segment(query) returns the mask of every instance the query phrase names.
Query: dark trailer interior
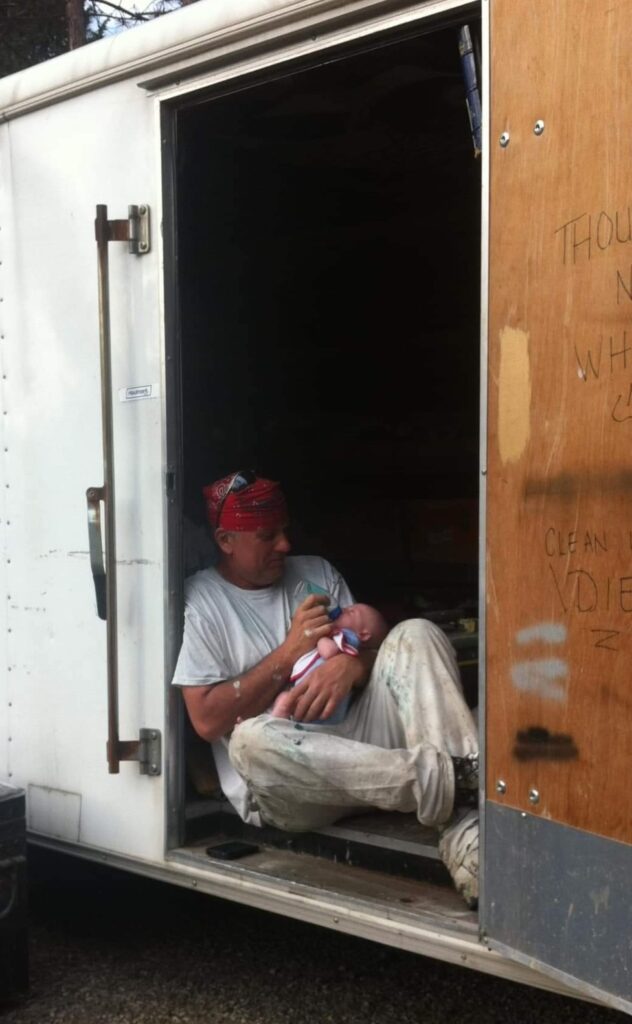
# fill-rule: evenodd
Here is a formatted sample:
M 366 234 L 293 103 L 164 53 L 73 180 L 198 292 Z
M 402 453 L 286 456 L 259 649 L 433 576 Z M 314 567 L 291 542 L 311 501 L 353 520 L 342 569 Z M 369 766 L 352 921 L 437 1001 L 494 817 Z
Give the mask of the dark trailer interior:
M 468 702 L 476 705 L 477 659 L 481 168 L 472 144 L 459 51 L 459 25 L 335 57 L 231 92 L 198 99 L 175 114 L 175 200 L 185 573 L 204 565 L 202 485 L 234 469 L 251 467 L 282 482 L 291 506 L 293 553 L 321 554 L 343 571 L 357 599 L 377 605 L 391 624 L 420 614 L 442 624 L 459 650 Z M 209 771 L 209 750 L 186 729 L 187 761 L 185 846 L 195 852 L 221 836 L 242 836 L 266 844 L 267 868 L 251 858 L 253 869 L 282 873 L 270 851 L 301 851 L 303 877 L 310 859 L 324 867 L 332 857 L 370 872 L 392 871 L 389 884 L 410 885 L 410 876 L 450 887 L 447 873 L 436 860 L 435 841 L 411 816 L 375 814 L 349 820 L 313 836 L 247 829 L 232 813 Z M 476 45 L 478 25 L 469 21 Z

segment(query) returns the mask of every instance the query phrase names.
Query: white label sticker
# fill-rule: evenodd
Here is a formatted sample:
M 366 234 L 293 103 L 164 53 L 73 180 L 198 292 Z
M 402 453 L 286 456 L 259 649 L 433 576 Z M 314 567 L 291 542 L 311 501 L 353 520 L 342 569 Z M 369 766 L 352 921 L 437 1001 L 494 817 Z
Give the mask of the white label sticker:
M 158 398 L 158 384 L 150 384 L 148 385 L 126 387 L 119 390 L 119 398 L 121 402 L 137 401 L 145 399 Z

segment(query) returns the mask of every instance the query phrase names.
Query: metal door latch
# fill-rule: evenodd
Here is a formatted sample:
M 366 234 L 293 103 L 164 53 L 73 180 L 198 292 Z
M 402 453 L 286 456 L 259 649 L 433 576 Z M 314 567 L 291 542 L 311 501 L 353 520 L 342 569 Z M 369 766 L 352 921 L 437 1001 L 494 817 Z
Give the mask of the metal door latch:
M 159 776 L 162 770 L 162 759 L 161 736 L 160 731 L 155 729 L 140 728 L 138 741 L 119 741 L 116 752 L 117 759 L 121 761 L 138 761 L 140 774 Z M 108 760 L 111 753 L 108 746 Z

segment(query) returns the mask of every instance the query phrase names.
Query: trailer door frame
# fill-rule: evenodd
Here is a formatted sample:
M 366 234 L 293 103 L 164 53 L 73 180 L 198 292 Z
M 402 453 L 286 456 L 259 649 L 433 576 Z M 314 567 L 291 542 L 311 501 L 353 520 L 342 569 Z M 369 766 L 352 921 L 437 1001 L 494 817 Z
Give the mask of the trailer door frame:
M 430 32 L 462 20 L 469 15 L 480 16 L 480 0 L 422 0 L 411 9 L 391 11 L 389 4 L 361 5 L 336 6 L 334 24 L 330 27 L 331 13 L 321 11 L 322 28 L 313 24 L 307 43 L 304 37 L 288 44 L 281 30 L 268 42 L 265 51 L 243 58 L 243 39 L 236 39 L 230 60 L 223 50 L 219 68 L 200 74 L 200 64 L 178 70 L 176 86 L 172 70 L 139 84 L 157 97 L 159 110 L 163 191 L 163 237 L 164 265 L 166 438 L 165 442 L 166 514 L 165 547 L 166 586 L 165 619 L 165 679 L 172 679 L 181 642 L 184 607 L 183 595 L 182 498 L 181 336 L 178 322 L 176 190 L 177 112 L 182 106 L 194 104 L 291 73 L 302 67 L 312 67 L 322 59 L 335 59 L 362 47 L 379 46 L 419 31 Z M 166 850 L 182 845 L 184 833 L 184 766 L 182 758 L 184 718 L 180 696 L 169 687 L 166 695 L 167 803 Z M 203 62 L 206 69 L 213 61 L 209 57 Z

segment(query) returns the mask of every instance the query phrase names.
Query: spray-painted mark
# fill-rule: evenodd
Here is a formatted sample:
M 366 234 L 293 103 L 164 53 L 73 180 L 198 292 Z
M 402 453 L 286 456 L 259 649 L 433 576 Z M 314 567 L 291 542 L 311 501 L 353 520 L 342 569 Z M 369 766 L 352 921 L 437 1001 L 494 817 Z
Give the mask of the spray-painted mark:
M 545 643 L 559 644 L 564 642 L 567 637 L 567 629 L 563 624 L 551 622 L 542 622 L 529 627 L 524 628 L 518 631 L 516 638 L 518 644 L 524 645 L 541 641 Z
M 558 658 L 551 658 L 520 662 L 512 666 L 511 673 L 514 684 L 520 691 L 537 693 L 541 696 L 554 700 L 560 701 L 565 700 L 565 687 L 555 681 L 568 675 L 568 667 L 566 662 Z
M 538 726 L 532 726 L 527 729 L 518 732 L 513 750 L 513 756 L 520 761 L 535 760 L 573 760 L 578 758 L 579 752 L 571 736 L 566 734 L 554 734 L 544 727 Z
M 610 886 L 608 885 L 599 890 L 590 891 L 590 897 L 593 903 L 594 912 L 596 917 L 602 909 L 606 911 L 609 909 Z
M 544 477 L 531 477 L 526 480 L 523 492 L 525 499 L 530 499 L 545 495 L 570 500 L 577 498 L 580 493 L 584 495 L 597 492 L 601 494 L 632 490 L 632 470 L 626 468 L 613 471 L 597 470 L 593 471 L 585 470 L 572 474 L 565 472 L 556 475 Z

